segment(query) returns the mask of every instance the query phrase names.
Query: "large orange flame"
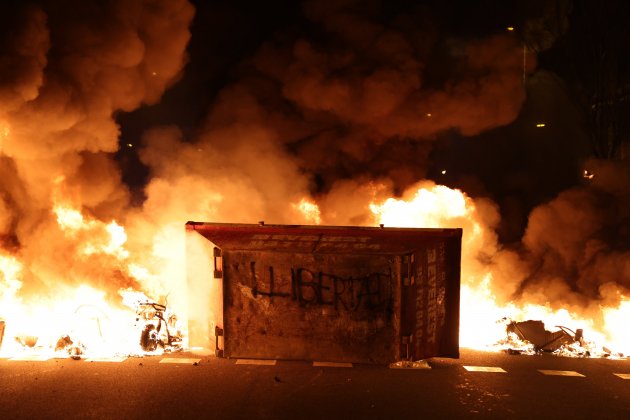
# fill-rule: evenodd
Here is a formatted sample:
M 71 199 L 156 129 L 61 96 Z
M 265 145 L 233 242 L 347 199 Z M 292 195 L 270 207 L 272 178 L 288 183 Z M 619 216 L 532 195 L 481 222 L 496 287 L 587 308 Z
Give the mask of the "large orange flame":
M 492 263 L 492 255 L 499 247 L 492 229 L 482 216 L 475 202 L 461 191 L 428 182 L 424 182 L 410 189 L 401 199 L 389 198 L 384 201 L 369 205 L 376 222 L 386 226 L 443 228 L 452 227 L 463 227 L 462 255 L 460 340 L 461 346 L 482 349 L 499 349 L 495 345 L 506 338 L 505 324 L 500 321 L 508 318 L 517 321 L 532 319 L 543 321 L 547 329 L 552 330 L 560 324 L 574 330 L 581 328 L 591 343 L 590 351 L 592 355 L 611 353 L 602 347 L 604 346 L 617 352 L 630 353 L 630 340 L 625 323 L 630 315 L 630 300 L 621 295 L 619 307 L 600 307 L 603 323 L 596 325 L 594 319 L 586 319 L 566 309 L 553 310 L 550 305 L 525 304 L 511 301 L 501 303 L 493 290 L 498 286 L 496 276 L 496 265 Z
M 74 287 L 62 284 L 56 285 L 53 294 L 47 297 L 20 297 L 18 293 L 23 285 L 23 265 L 16 256 L 0 255 L 0 320 L 4 321 L 4 339 L 0 350 L 2 355 L 35 354 L 39 357 L 69 357 L 71 351 L 86 357 L 138 354 L 142 352 L 139 341 L 142 326 L 137 321 L 137 304 L 132 297 L 139 298 L 145 302 L 153 300 L 143 293 L 129 289 L 119 290 L 119 305 L 106 297 L 105 291 L 83 284 Z M 123 275 L 138 280 L 153 280 L 150 270 L 131 260 L 129 251 L 125 247 L 127 236 L 124 227 L 114 221 L 107 223 L 86 216 L 66 202 L 58 201 L 53 210 L 58 227 L 64 236 L 60 240 L 77 245 L 69 248 L 75 253 L 77 261 L 86 261 L 89 266 L 91 258 L 103 265 L 99 259 L 106 257 L 105 264 L 111 265 Z
M 55 350 L 59 338 L 67 336 L 90 355 L 140 354 L 138 325 L 134 321 L 139 302 L 151 300 L 144 292 L 161 290 L 160 277 L 127 249 L 127 231 L 115 220 L 104 222 L 84 214 L 76 208 L 58 192 L 53 210 L 56 223 L 65 240 L 75 244 L 72 249 L 78 259 L 107 258 L 106 263 L 115 265 L 117 270 L 143 285 L 144 291 L 125 288 L 119 291 L 118 305 L 107 299 L 103 290 L 85 285 L 59 287 L 55 295 L 34 302 L 20 296 L 25 268 L 18 255 L 0 253 L 0 319 L 6 321 L 5 339 L 1 350 L 3 354 L 33 353 L 60 356 Z M 538 305 L 507 300 L 497 294 L 504 275 L 494 260 L 501 250 L 493 228 L 497 215 L 491 204 L 470 198 L 463 192 L 430 182 L 422 182 L 411 188 L 400 198 L 375 199 L 369 206 L 373 219 L 371 223 L 394 227 L 463 227 L 460 340 L 461 346 L 498 350 L 506 338 L 504 319 L 520 320 L 541 319 L 551 331 L 557 325 L 584 330 L 584 335 L 594 343 L 590 349 L 593 355 L 604 354 L 603 345 L 619 352 L 630 353 L 630 340 L 625 322 L 630 316 L 630 298 L 618 295 L 619 306 L 599 307 L 601 322 L 584 318 L 568 309 L 552 309 L 552 305 Z M 158 229 L 154 236 L 149 258 L 156 260 L 170 276 L 181 276 L 183 242 L 181 226 L 173 224 Z M 314 200 L 305 198 L 290 207 L 298 217 L 308 223 L 321 223 L 326 221 Z M 184 309 L 181 315 L 184 324 L 187 315 Z M 61 187 L 63 178 L 55 182 Z M 613 290 L 607 293 L 620 293 Z

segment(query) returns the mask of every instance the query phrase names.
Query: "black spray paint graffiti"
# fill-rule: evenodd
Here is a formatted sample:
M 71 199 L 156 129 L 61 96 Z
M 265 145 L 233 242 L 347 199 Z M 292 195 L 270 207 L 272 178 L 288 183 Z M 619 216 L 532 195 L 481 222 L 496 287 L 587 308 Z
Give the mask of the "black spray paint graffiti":
M 343 309 L 347 311 L 356 311 L 363 307 L 373 310 L 384 309 L 391 309 L 392 299 L 392 276 L 391 271 L 384 273 L 372 273 L 358 277 L 343 277 L 333 274 L 321 272 L 314 272 L 305 268 L 291 268 L 291 283 L 283 287 L 276 282 L 274 269 L 272 265 L 268 267 L 267 290 L 262 290 L 258 286 L 258 281 L 255 262 L 250 262 L 250 274 L 253 297 L 263 296 L 273 299 L 274 297 L 289 298 L 298 301 L 300 305 L 330 305 L 336 309 Z

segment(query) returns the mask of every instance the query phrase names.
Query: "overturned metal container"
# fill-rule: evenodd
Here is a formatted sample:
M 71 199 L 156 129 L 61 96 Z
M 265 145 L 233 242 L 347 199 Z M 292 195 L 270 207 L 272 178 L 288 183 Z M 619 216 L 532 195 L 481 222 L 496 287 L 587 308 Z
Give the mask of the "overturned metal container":
M 187 222 L 187 273 L 189 308 L 189 344 L 213 348 L 219 356 L 238 358 L 309 360 L 386 364 L 401 360 L 415 360 L 438 356 L 455 358 L 459 356 L 459 322 L 461 229 L 422 229 L 226 224 Z

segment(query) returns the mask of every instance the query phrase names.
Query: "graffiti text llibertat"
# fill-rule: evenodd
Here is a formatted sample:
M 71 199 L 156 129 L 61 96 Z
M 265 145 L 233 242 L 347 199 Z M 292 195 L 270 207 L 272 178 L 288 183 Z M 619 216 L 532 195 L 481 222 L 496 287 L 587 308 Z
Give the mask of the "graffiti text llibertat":
M 391 286 L 392 282 L 391 272 L 375 272 L 359 276 L 341 276 L 334 274 L 302 268 L 290 268 L 290 283 L 284 282 L 280 285 L 276 280 L 277 274 L 273 266 L 267 266 L 262 281 L 256 271 L 256 262 L 250 262 L 250 278 L 252 290 L 254 297 L 287 298 L 295 300 L 301 305 L 329 305 L 338 310 L 356 311 L 362 308 L 375 309 L 385 309 L 391 304 L 392 298 Z

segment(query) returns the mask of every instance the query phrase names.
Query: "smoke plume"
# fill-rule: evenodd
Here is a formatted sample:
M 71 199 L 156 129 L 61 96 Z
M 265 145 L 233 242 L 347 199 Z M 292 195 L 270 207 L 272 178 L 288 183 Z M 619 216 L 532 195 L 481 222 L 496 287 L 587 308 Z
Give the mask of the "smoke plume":
M 606 306 L 617 305 L 622 294 L 627 296 L 630 288 L 630 194 L 630 168 L 625 163 L 593 160 L 586 163 L 587 170 L 595 176 L 585 184 L 560 193 L 556 198 L 534 209 L 529 216 L 529 223 L 523 239 L 523 244 L 528 253 L 532 273 L 521 286 L 519 291 L 524 300 L 539 301 L 542 296 L 550 302 L 557 302 L 567 305 L 587 307 L 589 302 L 596 301 Z
M 108 221 L 122 218 L 128 203 L 128 193 L 113 155 L 118 149 L 119 128 L 114 118 L 116 112 L 133 110 L 143 105 L 157 102 L 166 89 L 178 79 L 185 62 L 185 51 L 194 10 L 187 1 L 130 1 L 92 2 L 66 0 L 56 1 L 3 3 L 0 30 L 0 129 L 2 176 L 0 183 L 0 233 L 4 239 L 4 246 L 18 253 L 26 268 L 24 291 L 37 290 L 43 283 L 52 289 L 67 284 L 92 284 L 106 289 L 119 287 L 132 282 L 112 261 L 102 261 L 94 257 L 84 261 L 76 257 L 81 241 L 79 230 L 61 232 L 53 208 L 58 205 L 73 206 L 92 218 Z
M 333 5 L 322 2 L 306 2 L 303 9 L 310 31 L 287 31 L 264 43 L 252 58 L 242 63 L 232 84 L 222 90 L 203 124 L 202 134 L 195 139 L 182 139 L 173 131 L 146 135 L 142 160 L 150 169 L 152 177 L 147 188 L 147 206 L 168 196 L 171 202 L 187 203 L 192 182 L 197 184 L 196 191 L 211 191 L 223 205 L 199 204 L 214 221 L 227 213 L 232 220 L 253 222 L 265 218 L 286 222 L 296 216 L 287 212 L 286 205 L 302 195 L 324 195 L 339 188 L 336 183 L 388 179 L 399 192 L 424 177 L 432 144 L 438 134 L 452 129 L 469 136 L 511 122 L 517 115 L 524 99 L 521 46 L 512 37 L 502 35 L 468 41 L 439 36 L 434 25 L 418 11 L 384 20 L 378 7 L 363 8 L 359 2 L 348 1 Z M 424 78 L 425 73 L 442 76 Z M 189 187 L 181 186 L 184 176 Z

